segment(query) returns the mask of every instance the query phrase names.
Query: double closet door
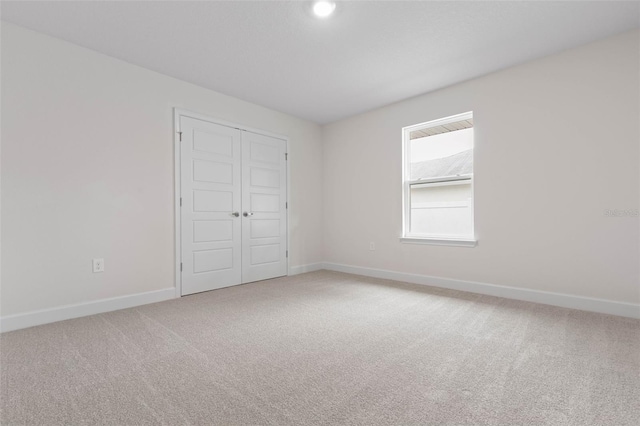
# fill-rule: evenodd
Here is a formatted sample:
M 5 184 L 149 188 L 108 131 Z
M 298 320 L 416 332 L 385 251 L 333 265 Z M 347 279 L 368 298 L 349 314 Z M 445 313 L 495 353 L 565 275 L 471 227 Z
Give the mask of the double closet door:
M 180 148 L 181 230 L 181 273 L 182 295 L 287 275 L 287 256 L 286 141 L 185 116 L 180 116 L 181 144 Z

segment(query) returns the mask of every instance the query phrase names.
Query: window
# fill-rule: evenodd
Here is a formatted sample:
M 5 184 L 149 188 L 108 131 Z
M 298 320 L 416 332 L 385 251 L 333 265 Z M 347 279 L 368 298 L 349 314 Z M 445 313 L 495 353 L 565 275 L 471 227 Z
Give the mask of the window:
M 473 125 L 473 114 L 470 112 L 404 128 L 403 133 L 403 232 L 402 241 L 415 243 L 475 246 L 473 210 L 473 148 L 474 144 Z

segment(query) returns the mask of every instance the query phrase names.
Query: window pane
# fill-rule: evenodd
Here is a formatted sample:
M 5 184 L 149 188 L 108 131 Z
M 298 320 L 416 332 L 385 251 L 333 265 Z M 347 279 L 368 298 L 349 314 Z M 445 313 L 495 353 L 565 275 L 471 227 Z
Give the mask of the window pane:
M 473 227 L 472 196 L 472 188 L 471 181 L 467 180 L 451 185 L 413 185 L 410 191 L 410 202 L 411 214 L 410 233 L 416 235 L 439 235 L 467 237 L 471 235 Z
M 411 180 L 425 179 L 450 176 L 473 174 L 473 129 L 469 128 L 411 140 L 410 145 Z
M 467 112 L 403 128 L 404 161 L 404 177 L 405 187 L 403 212 L 404 235 L 408 237 L 464 239 L 474 238 L 474 209 L 472 185 L 474 170 L 474 129 L 473 112 Z

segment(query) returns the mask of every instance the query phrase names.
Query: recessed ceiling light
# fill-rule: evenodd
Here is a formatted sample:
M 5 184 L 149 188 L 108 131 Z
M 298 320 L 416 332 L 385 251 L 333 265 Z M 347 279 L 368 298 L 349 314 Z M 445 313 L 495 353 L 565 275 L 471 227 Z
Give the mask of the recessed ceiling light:
M 318 1 L 314 3 L 313 10 L 316 16 L 323 18 L 327 17 L 332 14 L 336 6 L 335 2 L 329 1 Z

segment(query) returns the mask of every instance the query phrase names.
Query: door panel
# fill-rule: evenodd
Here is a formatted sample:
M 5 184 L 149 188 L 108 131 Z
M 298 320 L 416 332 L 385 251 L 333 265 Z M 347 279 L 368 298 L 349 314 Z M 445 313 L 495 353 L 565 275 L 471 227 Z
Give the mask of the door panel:
M 203 160 L 193 160 L 193 181 L 205 182 L 229 184 L 233 184 L 233 165 L 226 163 Z
M 223 212 L 232 211 L 234 207 L 234 195 L 233 191 L 222 191 L 200 190 L 192 190 L 193 198 L 193 210 L 196 212 Z M 186 196 L 191 192 L 187 191 L 182 193 Z
M 207 152 L 231 158 L 233 158 L 234 146 L 237 142 L 234 137 L 235 136 L 218 133 L 211 133 L 197 129 L 194 129 L 193 151 Z
M 256 167 L 252 167 L 250 174 L 250 182 L 251 186 L 256 187 L 275 188 L 279 188 L 280 180 L 280 174 L 278 170 L 272 170 Z
M 265 219 L 263 220 L 255 221 L 251 221 L 250 228 L 250 238 L 254 239 L 274 237 L 278 237 L 280 232 L 280 219 Z
M 222 248 L 224 249 L 204 250 L 194 252 L 194 273 L 201 273 L 232 269 L 233 265 L 233 248 Z
M 225 241 L 231 241 L 233 237 L 233 220 L 197 220 L 193 221 L 194 231 L 193 229 L 195 243 L 202 242 Z
M 287 275 L 286 198 L 286 141 L 249 132 L 242 132 L 242 205 L 243 209 L 242 230 L 242 282 L 249 282 Z
M 280 195 L 262 194 L 251 194 L 250 199 L 249 208 L 254 212 L 278 212 L 280 207 Z
M 241 226 L 242 217 L 236 217 L 231 214 L 241 211 L 241 163 L 242 155 L 240 130 L 188 117 L 180 117 L 180 128 L 182 132 L 181 153 L 181 187 L 182 207 L 181 211 L 182 281 L 182 295 L 190 294 L 242 283 Z

